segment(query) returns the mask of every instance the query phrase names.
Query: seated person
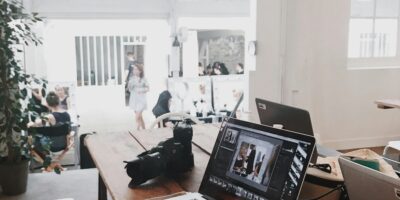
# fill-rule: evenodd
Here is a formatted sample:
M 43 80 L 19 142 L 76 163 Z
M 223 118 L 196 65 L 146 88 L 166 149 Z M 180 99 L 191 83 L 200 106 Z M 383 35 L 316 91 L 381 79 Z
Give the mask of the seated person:
M 152 111 L 156 118 L 162 115 L 170 112 L 169 107 L 170 109 L 171 99 L 172 97 L 169 91 L 167 89 L 160 94 L 157 102 Z M 163 123 L 164 127 L 172 127 L 173 125 L 168 119 L 164 119 L 162 123 Z
M 55 87 L 55 91 L 57 95 L 59 98 L 60 105 L 62 109 L 67 110 L 71 108 L 71 104 L 69 96 L 67 91 L 67 87 L 57 86 Z
M 210 104 L 210 102 L 207 102 L 206 87 L 203 83 L 199 85 L 200 95 L 193 100 L 193 103 L 196 110 L 196 116 L 199 117 L 206 117 L 210 114 L 212 114 L 212 108 Z
M 225 67 L 225 63 L 220 63 L 219 66 L 219 70 L 220 70 L 222 75 L 229 75 L 229 72 L 226 66 Z
M 236 68 L 236 74 L 244 74 L 244 65 L 241 63 L 237 63 Z
M 213 75 L 213 69 L 211 65 L 209 64 L 206 68 L 205 75 L 209 75 L 207 76 Z
M 46 124 L 52 126 L 71 122 L 70 116 L 65 110 L 60 107 L 60 102 L 59 98 L 56 94 L 55 92 L 49 92 L 49 93 L 46 98 L 46 102 L 49 109 L 51 113 L 47 114 L 44 118 L 46 119 L 37 119 L 33 122 L 28 123 L 28 127 L 36 127 L 45 126 Z M 47 153 L 41 144 L 40 139 L 41 141 L 41 139 L 37 137 L 35 141 L 34 153 L 38 156 L 43 160 L 45 160 Z M 57 162 L 53 162 L 44 170 L 47 171 L 51 171 L 56 168 L 63 170 L 62 166 Z
M 48 124 L 51 126 L 62 123 L 70 123 L 71 121 L 70 115 L 69 115 L 67 111 L 60 107 L 60 100 L 56 93 L 54 92 L 49 92 L 49 93 L 46 98 L 47 107 L 49 108 L 50 112 L 49 114 L 45 116 L 45 120 L 46 119 Z M 29 122 L 28 127 L 42 126 L 46 124 L 46 121 L 40 120 L 42 119 L 38 119 L 34 122 Z

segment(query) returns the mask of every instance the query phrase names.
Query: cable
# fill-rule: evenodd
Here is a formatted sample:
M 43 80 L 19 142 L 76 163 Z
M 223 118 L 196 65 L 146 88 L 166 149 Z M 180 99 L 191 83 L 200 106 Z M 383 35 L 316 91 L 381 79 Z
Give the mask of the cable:
M 326 193 L 318 197 L 310 199 L 308 200 L 317 200 L 322 198 L 337 190 L 342 188 L 344 186 L 342 185 L 338 185 L 338 186 Z

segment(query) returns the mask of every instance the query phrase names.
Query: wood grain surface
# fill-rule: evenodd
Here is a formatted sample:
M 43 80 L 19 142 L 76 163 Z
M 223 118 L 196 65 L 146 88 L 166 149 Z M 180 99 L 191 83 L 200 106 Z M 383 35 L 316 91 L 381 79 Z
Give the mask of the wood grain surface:
M 135 156 L 145 150 L 132 138 L 128 131 L 121 133 L 100 133 L 86 137 L 85 143 L 105 184 L 108 191 L 114 200 L 141 199 L 149 198 L 166 195 L 182 191 L 182 188 L 174 181 L 169 179 L 163 178 L 156 179 L 134 189 L 131 189 L 127 186 L 131 179 L 126 173 L 124 161 L 132 160 L 137 157 Z
M 209 160 L 209 154 L 200 148 L 195 145 L 192 145 L 192 149 L 194 156 L 195 167 L 191 171 L 174 178 L 177 182 L 184 190 L 192 192 L 198 192 L 201 182 Z M 169 138 L 173 137 L 173 130 L 170 128 L 163 128 L 159 129 L 153 129 L 141 131 L 131 131 L 132 136 L 146 149 L 148 150 L 157 145 L 161 141 L 163 141 Z M 207 128 L 203 128 L 204 125 L 193 125 L 193 143 L 201 131 L 206 131 Z M 210 136 L 208 138 L 206 134 L 202 134 L 201 138 L 198 138 L 201 143 L 207 143 L 208 147 L 211 142 L 213 147 L 215 141 L 214 137 Z M 213 132 L 219 130 L 214 126 L 205 126 L 207 127 L 211 127 L 209 131 Z

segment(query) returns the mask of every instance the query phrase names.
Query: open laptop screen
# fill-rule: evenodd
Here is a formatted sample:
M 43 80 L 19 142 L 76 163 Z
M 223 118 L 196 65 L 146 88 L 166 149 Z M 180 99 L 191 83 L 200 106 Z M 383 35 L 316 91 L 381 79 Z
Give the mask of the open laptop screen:
M 283 129 L 289 130 L 309 135 L 314 136 L 310 115 L 308 111 L 298 108 L 269 101 L 257 98 L 256 97 L 256 102 L 258 114 L 260 119 L 260 123 L 268 126 L 281 125 Z M 310 163 L 316 163 L 318 155 L 317 151 L 315 151 L 311 159 Z
M 298 108 L 269 101 L 257 98 L 256 97 L 257 110 L 259 115 L 260 123 L 266 125 L 270 126 L 277 125 L 282 125 L 284 130 L 285 129 L 313 136 L 313 130 L 310 115 L 308 111 Z
M 199 192 L 207 198 L 214 199 L 255 199 L 259 200 L 270 199 L 296 199 L 302 184 L 307 166 L 315 144 L 314 138 L 309 136 L 292 132 L 230 118 L 223 122 L 200 188 Z

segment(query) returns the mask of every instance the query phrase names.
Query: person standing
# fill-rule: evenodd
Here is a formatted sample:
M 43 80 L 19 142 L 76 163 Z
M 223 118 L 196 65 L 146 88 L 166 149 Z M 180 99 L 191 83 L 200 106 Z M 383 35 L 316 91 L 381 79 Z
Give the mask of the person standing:
M 128 84 L 128 89 L 130 93 L 129 103 L 129 107 L 135 111 L 135 118 L 138 130 L 143 129 L 145 129 L 145 125 L 142 114 L 143 112 L 147 107 L 147 101 L 146 94 L 149 90 L 149 85 L 147 81 L 144 77 L 144 73 L 142 65 L 137 64 L 133 66 L 132 73 L 129 79 Z
M 251 174 L 254 170 L 254 164 L 256 153 L 256 146 L 254 144 L 250 144 L 250 151 L 251 149 L 249 156 L 248 156 L 246 161 L 247 163 L 246 173 L 247 175 Z
M 138 64 L 135 58 L 135 54 L 132 52 L 128 52 L 126 56 L 127 60 L 126 62 L 125 75 L 125 105 L 128 106 L 129 106 L 129 102 L 130 94 L 128 87 L 128 83 L 133 72 L 133 67 L 137 64 Z

